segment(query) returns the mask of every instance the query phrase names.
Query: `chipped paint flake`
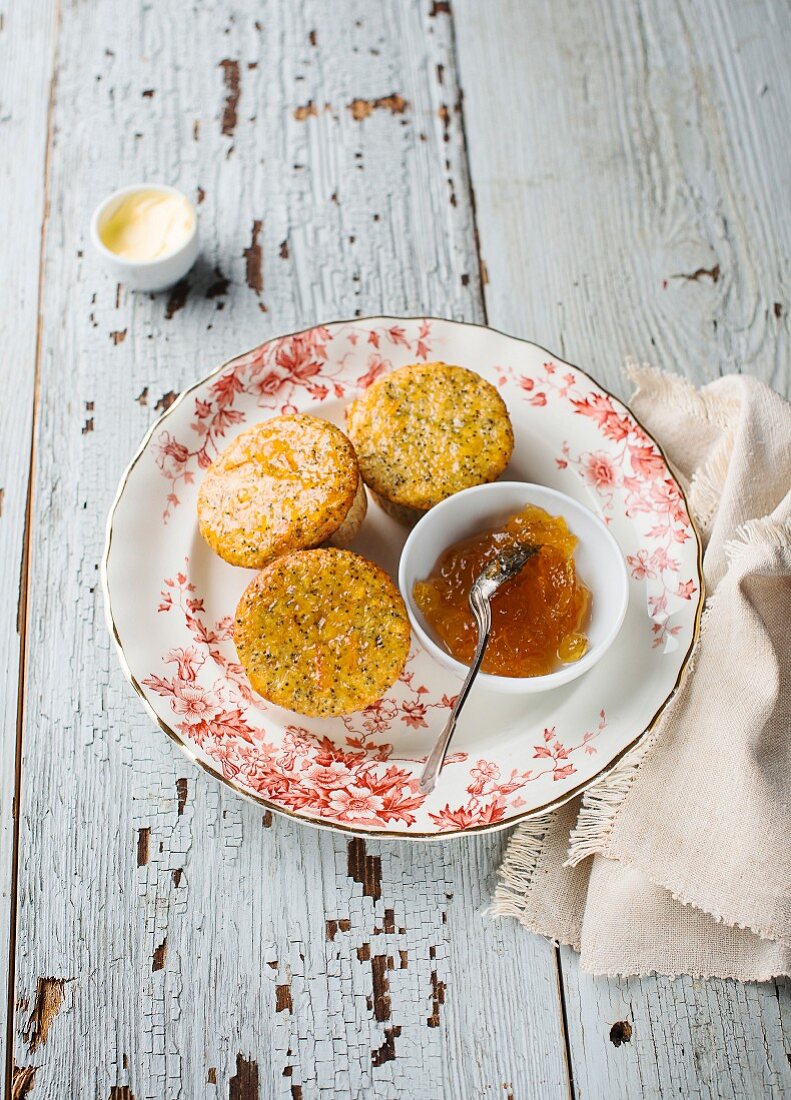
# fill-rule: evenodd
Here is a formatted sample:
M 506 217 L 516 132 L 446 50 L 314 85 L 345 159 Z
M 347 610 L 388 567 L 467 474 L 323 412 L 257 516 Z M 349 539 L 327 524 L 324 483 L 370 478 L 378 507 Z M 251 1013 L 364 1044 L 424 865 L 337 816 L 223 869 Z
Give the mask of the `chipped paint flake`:
M 615 1022 L 611 1027 L 609 1033 L 610 1040 L 616 1048 L 625 1043 L 630 1043 L 632 1036 L 632 1027 L 630 1023 L 624 1020 Z
M 395 1046 L 395 1039 L 401 1035 L 401 1026 L 395 1025 L 384 1029 L 384 1041 L 382 1046 L 372 1052 L 372 1065 L 377 1068 L 387 1062 L 395 1060 L 396 1055 Z
M 154 407 L 156 412 L 160 413 L 165 411 L 171 406 L 178 396 L 174 391 L 166 391 L 157 401 Z M 177 780 L 177 785 L 182 780 Z
M 65 984 L 73 979 L 46 977 L 39 977 L 37 981 L 34 1004 L 23 1032 L 23 1038 L 31 1054 L 47 1042 L 50 1029 L 62 1006 L 63 992 Z
M 152 972 L 157 972 L 164 969 L 167 955 L 167 937 L 156 947 L 152 957 Z
M 350 878 L 363 885 L 363 894 L 376 901 L 381 897 L 381 857 L 367 855 L 365 840 L 355 837 L 348 842 L 347 871 Z
M 262 249 L 259 239 L 263 224 L 261 220 L 257 219 L 252 223 L 251 240 L 250 245 L 243 251 L 246 267 L 246 285 L 260 297 L 264 286 L 263 278 Z
M 304 121 L 311 117 L 316 117 L 318 113 L 317 108 L 313 100 L 309 100 L 306 104 L 296 107 L 293 112 L 294 119 L 298 121 Z
M 246 1059 L 243 1054 L 238 1053 L 236 1059 L 236 1073 L 229 1081 L 228 1100 L 259 1100 L 259 1070 L 256 1062 L 251 1059 Z
M 436 970 L 431 971 L 431 983 L 432 987 L 431 1002 L 431 1013 L 427 1020 L 427 1024 L 431 1028 L 439 1027 L 440 1023 L 440 1008 L 445 1004 L 445 995 L 446 983 L 438 979 Z
M 165 318 L 169 320 L 179 311 L 184 307 L 187 301 L 191 287 L 188 279 L 181 279 L 171 290 L 166 306 L 165 313 Z
M 391 1012 L 391 1001 L 389 993 L 389 982 L 387 977 L 388 961 L 386 955 L 376 955 L 371 958 L 371 968 L 373 988 L 373 1010 L 375 1019 L 380 1022 L 389 1020 Z
M 405 114 L 409 107 L 409 102 L 399 94 L 395 93 L 374 99 L 355 98 L 347 105 L 355 121 L 361 121 L 373 114 L 377 110 L 385 110 L 395 115 Z
M 14 1064 L 12 1078 L 11 1100 L 26 1100 L 34 1086 L 35 1078 L 38 1071 L 39 1067 L 35 1066 L 29 1066 L 19 1067 Z
M 176 779 L 177 802 L 177 816 L 182 816 L 184 812 L 188 795 L 188 780 L 184 777 L 180 777 Z
M 237 123 L 237 112 L 240 95 L 240 69 L 238 60 L 224 59 L 218 65 L 222 69 L 224 82 L 227 93 L 221 123 L 221 133 L 226 136 L 232 137 L 235 131 Z
M 276 1004 L 275 1009 L 277 1013 L 286 1011 L 293 1014 L 293 1005 L 291 993 L 291 989 L 289 984 L 276 985 L 275 994 L 276 992 Z
M 150 827 L 138 828 L 137 843 L 137 866 L 142 867 L 147 865 L 149 861 L 149 851 L 150 831 Z

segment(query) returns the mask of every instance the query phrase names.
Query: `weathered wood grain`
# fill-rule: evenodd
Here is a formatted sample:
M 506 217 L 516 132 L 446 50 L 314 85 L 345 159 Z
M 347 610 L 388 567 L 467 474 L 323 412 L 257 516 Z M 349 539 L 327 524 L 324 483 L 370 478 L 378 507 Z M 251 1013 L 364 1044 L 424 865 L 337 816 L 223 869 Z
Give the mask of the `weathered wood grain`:
M 45 178 L 54 4 L 45 2 L 35 5 L 17 5 L 0 11 L 0 253 L 0 313 L 4 352 L 0 358 L 0 641 L 0 835 L 0 969 L 3 1003 L 7 997 L 12 902 L 15 795 L 17 704 L 25 609 L 21 594 L 23 585 L 26 514 L 31 454 L 31 428 L 36 384 L 37 324 L 42 225 L 45 217 Z M 0 1034 L 0 1068 L 6 1065 L 6 1028 Z
M 454 11 L 481 250 L 489 280 L 485 293 L 489 323 L 536 340 L 594 373 L 609 387 L 625 395 L 622 367 L 627 356 L 679 371 L 699 383 L 733 370 L 748 371 L 787 392 L 791 389 L 788 322 L 791 244 L 788 208 L 791 151 L 786 134 L 791 95 L 791 21 L 784 3 L 597 2 L 582 8 L 568 0 L 544 6 L 497 0 L 483 7 L 472 0 L 454 0 Z M 787 1031 L 791 1002 L 786 982 L 746 988 L 736 983 L 651 978 L 615 982 L 583 975 L 570 949 L 561 954 L 575 1092 L 585 1096 L 746 1096 L 791 1094 Z
M 746 1097 L 782 1097 L 791 1095 L 789 1024 L 791 1001 L 784 983 L 747 984 L 715 978 L 704 983 L 686 976 L 673 980 L 653 978 L 607 981 L 579 972 L 578 957 L 564 948 L 563 969 L 576 1094 L 583 1096 L 636 1097 L 690 1096 L 715 1099 L 740 1100 Z
M 482 254 L 490 278 L 486 298 L 491 324 L 531 338 L 590 370 L 609 387 L 625 393 L 622 365 L 628 356 L 683 373 L 701 383 L 733 370 L 754 373 L 782 391 L 791 385 L 789 314 L 791 307 L 791 231 L 787 199 L 791 172 L 787 122 L 791 91 L 791 20 L 784 2 L 597 0 L 581 9 L 570 0 L 543 5 L 497 0 L 485 6 L 462 0 L 453 5 L 465 93 L 465 111 Z
M 104 626 L 97 580 L 105 517 L 119 474 L 147 424 L 181 387 L 225 357 L 266 337 L 313 321 L 387 309 L 481 318 L 480 287 L 447 5 L 410 0 L 277 3 L 127 4 L 66 4 L 62 17 L 43 299 L 42 368 L 30 589 L 30 666 L 25 708 L 15 1051 L 18 1065 L 36 1065 L 35 1096 L 198 1097 L 550 1097 L 567 1095 L 568 1085 L 554 950 L 545 942 L 479 919 L 501 842 L 497 837 L 425 846 L 352 842 L 263 814 L 191 767 L 148 721 L 121 675 Z M 88 249 L 87 226 L 92 206 L 110 189 L 135 178 L 164 179 L 198 197 L 204 258 L 185 284 L 169 296 L 134 296 L 109 281 Z

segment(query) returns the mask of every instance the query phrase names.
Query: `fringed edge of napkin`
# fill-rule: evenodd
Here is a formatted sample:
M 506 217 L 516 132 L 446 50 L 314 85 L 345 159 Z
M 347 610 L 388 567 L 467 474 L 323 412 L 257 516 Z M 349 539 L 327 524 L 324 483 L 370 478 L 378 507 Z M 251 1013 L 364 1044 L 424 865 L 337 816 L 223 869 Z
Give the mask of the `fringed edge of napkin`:
M 689 505 L 703 534 L 707 534 L 717 508 L 727 476 L 738 425 L 740 402 L 735 398 L 699 390 L 685 377 L 669 374 L 657 368 L 627 359 L 626 374 L 636 388 L 631 400 L 642 393 L 659 402 L 667 403 L 686 416 L 714 425 L 723 433 L 708 459 L 694 475 L 688 487 Z
M 557 926 L 552 933 L 548 932 L 547 922 L 538 921 L 532 913 L 530 887 L 546 848 L 546 836 L 552 825 L 552 815 L 542 815 L 521 823 L 512 835 L 497 874 L 497 884 L 487 915 L 494 919 L 505 917 L 515 918 L 527 931 L 544 936 L 556 946 L 561 945 L 570 946 L 579 953 L 581 945 L 578 939 L 564 935 Z
M 656 726 L 643 735 L 638 745 L 628 753 L 616 768 L 599 782 L 585 791 L 577 820 L 570 834 L 568 852 L 564 866 L 573 867 L 591 856 L 604 853 L 619 809 L 636 778 L 643 762 L 657 741 Z M 694 654 L 687 671 L 691 670 Z

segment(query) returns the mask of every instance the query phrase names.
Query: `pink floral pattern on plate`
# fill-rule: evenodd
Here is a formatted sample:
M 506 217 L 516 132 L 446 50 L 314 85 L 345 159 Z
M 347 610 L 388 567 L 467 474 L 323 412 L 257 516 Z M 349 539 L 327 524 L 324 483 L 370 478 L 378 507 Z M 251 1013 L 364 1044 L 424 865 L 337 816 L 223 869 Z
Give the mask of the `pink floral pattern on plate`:
M 203 619 L 204 605 L 186 571 L 164 580 L 157 612 L 181 614 L 193 644 L 168 651 L 163 659 L 171 674 L 144 677 L 142 685 L 170 703 L 175 728 L 217 762 L 225 777 L 295 812 L 308 808 L 325 819 L 351 826 L 370 826 L 385 822 L 413 825 L 425 798 L 418 792 L 416 776 L 402 765 L 424 763 L 425 756 L 404 758 L 395 754 L 392 743 L 380 740 L 398 722 L 411 729 L 428 728 L 427 713 L 434 708 L 446 717 L 456 698 L 445 694 L 431 702 L 428 688 L 417 682 L 409 660 L 395 691 L 358 714 L 342 718 L 345 733 L 342 744 L 298 724 L 287 724 L 281 744 L 271 744 L 253 712 L 255 699 L 242 668 L 232 653 L 232 621 L 228 616 L 208 627 Z M 498 764 L 479 758 L 471 769 L 466 801 L 453 808 L 448 804 L 429 816 L 441 831 L 501 821 L 509 801 L 517 808 L 525 802 L 516 796 L 527 784 L 549 774 L 555 783 L 576 773 L 571 754 L 581 750 L 590 755 L 597 751 L 592 742 L 607 724 L 603 709 L 595 729 L 584 733 L 579 743 L 565 747 L 553 728 L 545 728 L 532 756 L 546 763 L 502 777 Z M 198 678 L 207 662 L 218 673 L 208 688 Z M 446 767 L 467 762 L 468 753 L 450 753 Z M 265 712 L 268 706 L 259 699 L 257 708 Z
M 111 520 L 112 541 L 105 560 L 107 606 L 123 655 L 150 709 L 188 751 L 238 791 L 307 821 L 359 832 L 426 837 L 499 827 L 558 802 L 590 782 L 642 731 L 676 684 L 696 630 L 700 598 L 697 536 L 661 453 L 628 411 L 580 371 L 549 357 L 535 346 L 477 327 L 427 319 L 385 318 L 326 325 L 268 342 L 230 362 L 184 395 L 156 425 L 123 483 Z M 231 615 L 249 574 L 218 561 L 196 535 L 195 502 L 200 472 L 243 426 L 282 412 L 311 411 L 340 420 L 344 404 L 386 371 L 430 357 L 471 366 L 500 387 L 514 422 L 517 445 L 514 476 L 544 482 L 585 500 L 605 518 L 623 549 L 632 576 L 631 613 L 610 655 L 573 687 L 515 704 L 499 696 L 471 702 L 437 791 L 425 800 L 416 786 L 422 764 L 448 713 L 459 683 L 416 646 L 397 685 L 371 708 L 338 720 L 309 720 L 269 705 L 252 692 L 233 648 Z M 382 547 L 397 549 L 406 534 L 373 505 L 355 549 L 381 559 Z M 541 447 L 520 458 L 519 440 L 541 440 Z M 624 691 L 630 676 L 641 692 Z
M 190 439 L 177 438 L 165 428 L 157 435 L 155 446 L 158 466 L 171 485 L 163 511 L 163 521 L 168 522 L 173 509 L 179 506 L 178 488 L 194 484 L 196 469 L 206 469 L 228 440 L 228 432 L 247 423 L 249 404 L 242 408 L 240 398 L 253 398 L 253 409 L 285 414 L 301 411 L 305 397 L 312 403 L 323 403 L 329 398 L 343 399 L 368 386 L 392 366 L 382 353 L 387 347 L 404 348 L 415 361 L 427 361 L 430 351 L 430 320 L 424 320 L 411 341 L 402 324 L 363 327 L 352 323 L 336 327 L 321 326 L 271 341 L 233 361 L 194 401 Z M 338 342 L 344 342 L 352 350 L 362 343 L 367 350 L 365 372 L 351 380 L 345 367 L 349 355 L 333 356 Z
M 651 521 L 644 534 L 644 545 L 626 557 L 633 579 L 650 582 L 648 600 L 653 647 L 668 646 L 683 628 L 681 623 L 669 625 L 669 599 L 671 595 L 691 601 L 700 589 L 693 577 L 682 579 L 680 559 L 673 554 L 673 548 L 694 539 L 692 524 L 682 495 L 659 448 L 628 412 L 616 410 L 611 395 L 601 392 L 580 394 L 578 371 L 565 371 L 552 360 L 543 363 L 541 372 L 536 376 L 518 376 L 511 368 L 505 368 L 498 378 L 501 385 L 509 378 L 517 384 L 531 404 L 539 408 L 547 407 L 549 396 L 570 403 L 575 414 L 588 417 L 601 432 L 601 445 L 594 450 L 578 451 L 565 439 L 555 461 L 559 471 L 573 467 L 599 496 L 603 518 L 607 523 L 619 508 L 627 518 L 645 517 Z

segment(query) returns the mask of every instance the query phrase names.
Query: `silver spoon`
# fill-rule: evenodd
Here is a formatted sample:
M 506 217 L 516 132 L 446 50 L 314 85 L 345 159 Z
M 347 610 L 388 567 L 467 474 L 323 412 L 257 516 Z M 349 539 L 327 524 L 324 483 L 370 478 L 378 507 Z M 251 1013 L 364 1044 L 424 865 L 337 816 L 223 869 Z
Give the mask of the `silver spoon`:
M 530 558 L 536 554 L 540 548 L 535 545 L 518 545 L 498 553 L 474 580 L 468 598 L 469 605 L 475 618 L 478 630 L 478 638 L 475 653 L 467 675 L 446 724 L 428 758 L 419 782 L 419 790 L 425 795 L 430 794 L 435 787 L 457 724 L 458 717 L 468 697 L 474 680 L 480 668 L 489 639 L 492 622 L 490 601 L 502 584 L 516 576 Z

